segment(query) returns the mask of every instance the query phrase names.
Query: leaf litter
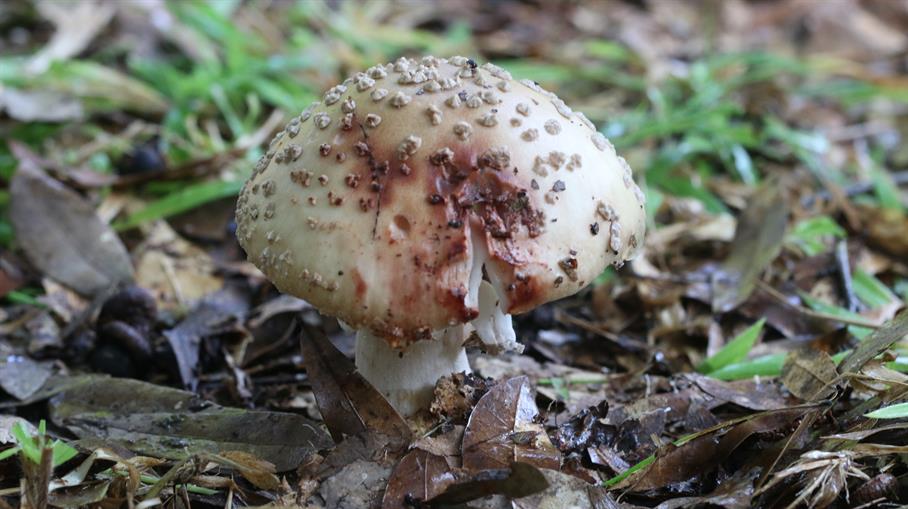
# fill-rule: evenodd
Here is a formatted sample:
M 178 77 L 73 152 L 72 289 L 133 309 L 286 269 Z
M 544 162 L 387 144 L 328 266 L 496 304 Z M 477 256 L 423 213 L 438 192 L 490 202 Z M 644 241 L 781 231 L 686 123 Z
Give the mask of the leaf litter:
M 905 266 L 908 208 L 904 70 L 893 62 L 908 49 L 905 8 L 888 2 L 723 2 L 708 21 L 690 4 L 666 0 L 659 2 L 482 3 L 358 4 L 169 3 L 80 5 L 69 13 L 45 1 L 8 7 L 18 25 L 2 34 L 17 55 L 0 57 L 0 122 L 9 143 L 0 148 L 0 294 L 0 506 L 29 506 L 556 507 L 836 507 L 905 504 L 908 372 L 908 270 Z M 353 337 L 303 301 L 281 295 L 248 263 L 233 239 L 232 198 L 282 122 L 352 69 L 423 53 L 481 56 L 562 96 L 594 122 L 628 160 L 645 192 L 649 224 L 644 255 L 621 269 L 610 269 L 581 294 L 514 318 L 526 354 L 494 357 L 470 351 L 475 372 L 440 379 L 431 410 L 404 421 L 356 371 L 351 360 Z M 57 465 L 53 448 L 37 449 L 29 436 L 72 450 L 70 459 Z

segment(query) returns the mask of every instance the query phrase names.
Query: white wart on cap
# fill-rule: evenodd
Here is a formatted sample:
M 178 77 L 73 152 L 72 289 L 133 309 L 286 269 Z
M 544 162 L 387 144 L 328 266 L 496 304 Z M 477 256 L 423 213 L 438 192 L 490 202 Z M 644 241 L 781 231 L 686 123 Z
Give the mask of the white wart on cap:
M 477 319 L 480 282 L 486 278 L 494 288 L 502 313 L 519 313 L 575 292 L 592 281 L 605 267 L 631 258 L 642 244 L 645 226 L 643 197 L 626 162 L 582 114 L 571 110 L 563 101 L 529 80 L 514 81 L 509 73 L 491 64 L 479 65 L 465 57 L 401 59 L 391 64 L 378 65 L 337 85 L 278 133 L 241 194 L 237 206 L 238 239 L 250 258 L 284 292 L 298 296 L 357 329 L 366 329 L 395 346 L 404 346 L 435 331 Z

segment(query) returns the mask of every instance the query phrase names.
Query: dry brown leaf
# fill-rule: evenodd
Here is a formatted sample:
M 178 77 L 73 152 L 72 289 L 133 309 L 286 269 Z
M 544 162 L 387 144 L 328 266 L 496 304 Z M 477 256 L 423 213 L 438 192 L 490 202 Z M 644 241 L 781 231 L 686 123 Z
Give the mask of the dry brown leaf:
M 498 384 L 480 399 L 469 418 L 463 438 L 463 469 L 474 472 L 485 470 L 508 469 L 516 462 L 524 463 L 541 468 L 560 469 L 561 455 L 551 442 L 543 427 L 537 421 L 539 415 L 527 376 L 520 376 Z
M 182 238 L 164 221 L 156 221 L 148 233 L 144 242 L 135 250 L 137 284 L 151 291 L 158 303 L 159 308 L 163 310 L 186 309 L 199 299 L 219 289 L 223 284 L 222 279 L 215 275 L 216 268 L 211 258 L 206 252 Z
M 10 187 L 10 218 L 18 242 L 31 262 L 47 275 L 85 295 L 92 295 L 133 279 L 133 273 L 129 255 L 116 233 L 98 219 L 92 206 L 80 196 L 48 176 L 39 168 L 36 157 L 23 145 L 11 142 L 11 148 L 20 161 Z

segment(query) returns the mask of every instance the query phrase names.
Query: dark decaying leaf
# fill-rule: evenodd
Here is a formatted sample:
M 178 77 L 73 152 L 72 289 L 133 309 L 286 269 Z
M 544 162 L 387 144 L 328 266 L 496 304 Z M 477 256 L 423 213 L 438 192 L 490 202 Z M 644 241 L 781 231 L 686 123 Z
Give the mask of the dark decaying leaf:
M 534 400 L 528 378 L 521 375 L 498 384 L 479 400 L 468 421 L 463 440 L 463 468 L 469 471 L 507 469 L 516 461 L 541 468 L 560 469 L 561 454 L 552 444 L 542 426 L 536 422 L 539 412 Z
M 835 364 L 832 359 L 827 353 L 810 349 L 798 349 L 788 354 L 783 365 L 781 377 L 782 381 L 791 393 L 805 401 L 814 401 L 829 397 L 835 389 L 833 384 L 838 376 Z
M 17 240 L 31 263 L 45 274 L 84 295 L 91 295 L 133 279 L 133 271 L 129 255 L 116 233 L 98 218 L 92 206 L 80 196 L 43 172 L 31 153 L 21 145 L 12 142 L 12 147 L 19 160 L 19 167 L 10 184 L 10 218 Z
M 846 357 L 839 366 L 839 373 L 845 374 L 858 372 L 866 363 L 908 335 L 908 309 L 900 313 L 881 327 L 875 330 L 872 334 L 861 341 L 851 354 Z
M 292 469 L 315 451 L 331 446 L 331 440 L 320 424 L 295 414 L 222 407 L 188 392 L 128 379 L 119 379 L 100 376 L 85 376 L 80 384 L 65 388 L 50 400 L 50 415 L 53 422 L 68 429 L 81 438 L 98 437 L 144 455 L 181 460 L 191 454 L 242 451 L 275 465 L 277 472 Z
M 691 381 L 706 394 L 716 399 L 707 406 L 712 408 L 726 402 L 730 402 L 747 409 L 760 411 L 781 409 L 786 406 L 785 397 L 778 384 L 768 380 L 744 380 L 729 382 L 715 379 L 695 373 L 683 375 L 683 378 Z
M 590 448 L 597 448 L 611 443 L 617 433 L 616 426 L 605 422 L 608 411 L 608 402 L 604 400 L 597 405 L 586 409 L 573 416 L 565 423 L 560 425 L 555 436 L 555 444 L 562 453 L 583 452 Z
M 726 312 L 732 310 L 747 299 L 755 288 L 757 280 L 765 268 L 773 261 L 780 251 L 784 239 L 788 217 L 788 204 L 784 191 L 777 182 L 769 181 L 752 198 L 748 207 L 740 217 L 729 256 L 718 270 L 712 275 L 712 307 L 715 312 Z
M 737 423 L 724 423 L 700 433 L 694 438 L 679 446 L 669 445 L 664 452 L 658 454 L 654 462 L 639 474 L 630 476 L 616 486 L 630 489 L 634 491 L 644 491 L 662 488 L 706 474 L 727 458 L 743 441 L 754 434 L 778 430 L 788 426 L 807 412 L 806 408 L 792 408 L 783 410 L 762 412 Z M 725 429 L 726 433 L 718 436 Z
M 178 370 L 184 387 L 194 391 L 199 381 L 197 371 L 201 342 L 204 337 L 213 335 L 230 328 L 245 316 L 249 306 L 246 296 L 228 287 L 201 300 L 188 314 L 186 318 L 173 328 L 164 332 L 177 361 Z
M 445 458 L 419 449 L 414 449 L 404 456 L 392 472 L 382 503 L 383 509 L 394 509 L 405 507 L 408 503 L 429 501 L 442 493 L 451 485 L 457 482 L 457 474 L 449 465 Z
M 24 400 L 30 397 L 41 388 L 52 374 L 52 370 L 48 365 L 36 362 L 28 357 L 18 356 L 9 356 L 0 359 L 0 388 L 12 396 L 20 400 Z
M 740 470 L 735 477 L 723 481 L 711 493 L 702 496 L 688 497 L 681 497 L 668 500 L 658 505 L 656 509 L 675 509 L 704 506 L 711 507 L 716 506 L 728 509 L 746 509 L 752 507 L 752 500 L 754 493 L 754 481 L 759 474 L 759 470 L 754 469 L 747 472 Z
M 531 465 L 517 462 L 507 469 L 493 469 L 480 471 L 455 484 L 451 484 L 443 493 L 431 501 L 439 505 L 464 503 L 491 495 L 496 494 L 504 495 L 512 499 L 517 499 L 540 492 L 548 488 L 549 484 L 542 471 Z
M 302 325 L 301 346 L 308 377 L 325 424 L 336 442 L 342 442 L 346 436 L 365 434 L 380 437 L 389 451 L 403 451 L 411 442 L 411 430 L 406 422 L 378 391 L 367 382 L 356 370 L 355 365 L 332 344 L 322 331 L 307 325 Z

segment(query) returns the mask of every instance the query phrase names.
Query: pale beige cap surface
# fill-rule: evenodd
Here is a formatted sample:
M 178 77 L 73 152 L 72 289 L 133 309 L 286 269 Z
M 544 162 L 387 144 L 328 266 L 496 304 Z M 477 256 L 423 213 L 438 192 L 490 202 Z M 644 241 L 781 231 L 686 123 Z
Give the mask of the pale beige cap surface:
M 583 115 L 573 111 L 554 95 L 530 81 L 514 81 L 507 72 L 491 64 L 480 65 L 464 57 L 426 58 L 376 66 L 331 89 L 277 135 L 241 194 L 237 206 L 238 239 L 252 261 L 284 292 L 295 295 L 356 328 L 366 328 L 396 345 L 427 337 L 431 331 L 470 321 L 478 315 L 479 284 L 485 276 L 495 287 L 504 313 L 519 313 L 575 292 L 592 281 L 605 267 L 631 258 L 642 245 L 645 228 L 644 200 L 625 161 Z

